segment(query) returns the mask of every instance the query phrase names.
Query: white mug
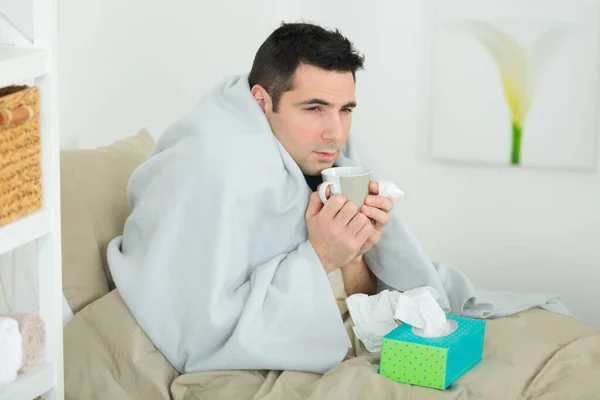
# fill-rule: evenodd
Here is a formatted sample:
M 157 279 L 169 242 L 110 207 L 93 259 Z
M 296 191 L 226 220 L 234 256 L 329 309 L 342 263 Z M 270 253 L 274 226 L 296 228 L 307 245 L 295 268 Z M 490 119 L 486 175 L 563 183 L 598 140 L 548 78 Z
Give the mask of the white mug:
M 348 200 L 352 202 L 359 208 L 364 204 L 365 199 L 369 193 L 369 187 L 371 176 L 371 170 L 365 167 L 358 166 L 356 167 L 334 167 L 326 169 L 321 172 L 323 183 L 320 187 L 319 192 L 320 198 L 323 203 L 327 202 L 326 191 L 328 186 L 330 189 L 331 195 L 338 194 L 345 196 Z

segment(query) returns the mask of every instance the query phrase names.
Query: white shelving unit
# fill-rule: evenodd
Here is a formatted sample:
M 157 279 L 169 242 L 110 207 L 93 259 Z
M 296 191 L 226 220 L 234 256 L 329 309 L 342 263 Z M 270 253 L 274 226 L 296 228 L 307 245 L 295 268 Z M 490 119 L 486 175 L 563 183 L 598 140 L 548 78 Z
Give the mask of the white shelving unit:
M 36 242 L 37 255 L 38 309 L 31 311 L 38 313 L 45 323 L 46 335 L 45 363 L 39 368 L 29 373 L 20 375 L 16 381 L 0 386 L 0 400 L 32 400 L 40 396 L 45 400 L 64 400 L 63 375 L 62 282 L 60 195 L 60 184 L 57 76 L 57 0 L 0 0 L 0 87 L 24 83 L 37 86 L 40 91 L 40 129 L 43 205 L 40 210 L 0 228 L 0 254 L 6 253 L 22 246 Z M 33 33 L 29 35 L 12 20 L 30 20 Z M 31 15 L 22 15 L 23 11 Z
M 47 63 L 48 55 L 46 51 L 38 49 L 19 48 L 8 46 L 0 46 L 0 87 L 4 87 L 14 83 L 31 79 L 33 77 L 39 77 L 47 74 Z

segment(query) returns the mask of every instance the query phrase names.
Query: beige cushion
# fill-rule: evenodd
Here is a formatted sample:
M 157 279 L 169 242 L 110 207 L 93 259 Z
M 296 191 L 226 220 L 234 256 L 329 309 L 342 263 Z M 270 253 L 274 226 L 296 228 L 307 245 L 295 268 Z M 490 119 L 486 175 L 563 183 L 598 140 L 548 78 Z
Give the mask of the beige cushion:
M 127 197 L 127 186 L 129 178 L 134 169 L 147 158 L 155 143 L 153 139 L 146 130 L 142 130 L 135 135 L 115 142 L 108 146 L 91 149 L 65 150 L 61 152 L 61 175 L 63 283 L 63 292 L 73 312 L 77 312 L 90 303 L 108 293 L 112 284 L 106 260 L 106 248 L 109 241 L 121 234 L 126 219 L 131 211 Z

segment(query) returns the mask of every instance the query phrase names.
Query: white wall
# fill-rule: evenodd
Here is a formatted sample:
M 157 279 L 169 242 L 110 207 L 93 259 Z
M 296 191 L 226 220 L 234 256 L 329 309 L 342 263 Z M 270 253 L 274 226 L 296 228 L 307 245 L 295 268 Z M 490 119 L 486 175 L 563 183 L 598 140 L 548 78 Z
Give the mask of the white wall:
M 59 48 L 61 128 L 63 148 L 96 146 L 133 133 L 145 126 L 157 135 L 195 103 L 203 90 L 209 87 L 215 78 L 249 69 L 255 49 L 273 28 L 271 0 L 208 2 L 204 1 L 178 0 L 169 3 L 162 1 L 138 1 L 96 0 L 87 1 L 59 0 Z
M 84 2 L 61 0 L 59 12 L 60 32 L 61 123 L 63 147 L 85 147 L 106 144 L 146 126 L 156 136 L 197 101 L 202 91 L 223 75 L 248 71 L 256 48 L 281 19 L 296 20 L 302 18 L 342 29 L 367 56 L 367 70 L 359 74 L 357 93 L 359 106 L 355 114 L 354 133 L 365 148 L 368 160 L 381 176 L 394 180 L 407 194 L 398 204 L 432 258 L 457 265 L 470 276 L 478 287 L 519 292 L 543 292 L 559 294 L 574 313 L 588 323 L 600 327 L 600 295 L 595 290 L 600 278 L 600 178 L 597 173 L 589 174 L 483 168 L 435 164 L 420 153 L 422 133 L 422 84 L 427 65 L 423 58 L 429 38 L 427 23 L 431 16 L 427 0 L 379 1 L 367 7 L 365 1 L 317 0 L 292 2 L 270 1 L 205 2 L 177 0 L 170 3 L 137 1 L 91 0 Z

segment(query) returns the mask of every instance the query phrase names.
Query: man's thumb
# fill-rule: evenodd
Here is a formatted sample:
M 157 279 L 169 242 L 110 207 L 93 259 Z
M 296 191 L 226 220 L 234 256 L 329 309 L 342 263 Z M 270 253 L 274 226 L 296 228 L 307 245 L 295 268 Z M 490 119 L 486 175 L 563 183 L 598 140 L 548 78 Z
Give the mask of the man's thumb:
M 307 207 L 306 214 L 305 214 L 307 219 L 309 219 L 313 217 L 319 213 L 323 207 L 323 204 L 320 198 L 319 193 L 320 192 L 316 191 L 311 194 L 311 195 L 309 199 L 309 203 Z

